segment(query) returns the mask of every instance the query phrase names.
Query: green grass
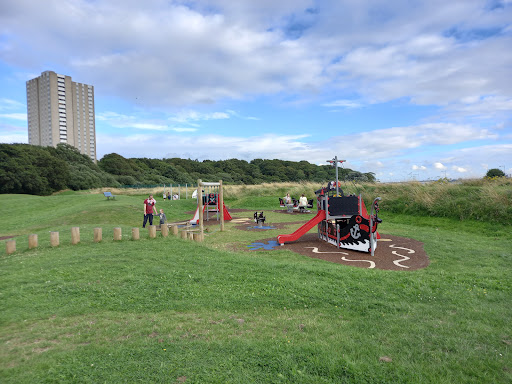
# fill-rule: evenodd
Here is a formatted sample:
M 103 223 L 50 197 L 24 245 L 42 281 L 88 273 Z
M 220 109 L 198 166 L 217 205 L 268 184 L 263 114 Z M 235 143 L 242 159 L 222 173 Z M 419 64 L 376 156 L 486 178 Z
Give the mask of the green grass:
M 0 195 L 0 217 L 0 236 L 17 235 L 17 253 L 6 255 L 4 243 L 0 249 L 0 379 L 4 383 L 95 383 L 99 382 L 224 383 L 509 383 L 512 379 L 512 331 L 509 323 L 512 316 L 512 283 L 510 277 L 512 261 L 512 236 L 508 227 L 484 222 L 402 215 L 381 211 L 384 221 L 379 229 L 383 232 L 422 240 L 432 263 L 428 268 L 410 273 L 356 268 L 313 259 L 284 250 L 248 252 L 236 251 L 254 240 L 288 232 L 281 230 L 262 232 L 239 231 L 229 222 L 224 233 L 212 227 L 204 243 L 195 243 L 174 237 L 149 239 L 143 230 L 139 241 L 130 241 L 131 227 L 141 227 L 143 196 L 118 196 L 117 201 L 106 201 L 102 195 L 76 193 L 46 197 Z M 269 222 L 296 221 L 298 217 L 269 212 L 277 208 L 275 196 L 249 199 L 229 198 L 229 207 L 264 210 Z M 158 202 L 172 221 L 190 218 L 194 201 Z M 70 246 L 70 226 L 81 226 L 81 244 Z M 61 232 L 61 246 L 50 248 L 48 231 Z M 26 238 L 29 233 L 38 233 L 40 246 L 29 251 Z M 114 243 L 111 233 L 114 226 L 123 228 L 123 241 Z M 94 227 L 103 227 L 103 241 L 97 244 L 92 241 Z M 232 215 L 250 217 L 252 212 Z

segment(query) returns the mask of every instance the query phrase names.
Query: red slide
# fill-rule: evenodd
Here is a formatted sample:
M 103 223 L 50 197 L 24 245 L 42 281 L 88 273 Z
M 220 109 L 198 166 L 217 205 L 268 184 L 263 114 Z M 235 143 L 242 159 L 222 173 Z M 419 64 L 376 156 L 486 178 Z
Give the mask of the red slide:
M 232 218 L 225 205 L 226 204 L 223 204 L 224 220 L 228 220 L 226 221 L 232 220 Z
M 292 234 L 284 235 L 279 235 L 277 238 L 279 244 L 283 244 L 286 242 L 292 242 L 297 240 L 305 234 L 316 225 L 326 218 L 326 212 L 323 210 L 319 210 L 315 217 L 310 220 L 303 225 Z

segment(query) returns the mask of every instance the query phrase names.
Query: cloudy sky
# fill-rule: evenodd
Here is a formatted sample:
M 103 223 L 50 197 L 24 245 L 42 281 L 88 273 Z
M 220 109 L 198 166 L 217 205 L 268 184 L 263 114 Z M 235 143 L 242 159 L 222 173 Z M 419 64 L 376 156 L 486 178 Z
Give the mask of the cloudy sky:
M 213 159 L 282 159 L 322 164 L 336 155 L 347 160 L 346 166 L 364 172 L 374 172 L 380 181 L 392 181 L 482 177 L 490 167 L 512 173 L 512 0 L 390 0 L 251 0 L 1 0 L 0 5 L 0 143 L 28 143 L 25 82 L 47 70 L 71 76 L 74 81 L 95 86 L 97 158 L 114 152 L 126 157 Z

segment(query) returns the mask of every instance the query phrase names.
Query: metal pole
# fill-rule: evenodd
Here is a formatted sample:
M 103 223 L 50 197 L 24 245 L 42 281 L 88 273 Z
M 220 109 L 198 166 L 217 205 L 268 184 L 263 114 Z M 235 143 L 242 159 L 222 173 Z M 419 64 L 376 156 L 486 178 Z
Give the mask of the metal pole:
M 338 158 L 336 155 L 335 158 L 331 160 L 327 160 L 327 162 L 331 163 L 335 168 L 336 180 L 336 196 L 340 195 L 339 194 L 339 187 L 338 166 L 338 162 L 341 163 L 342 163 L 346 160 L 338 160 Z
M 339 194 L 338 177 L 338 159 L 336 155 L 334 159 L 335 161 L 335 165 L 336 183 L 336 195 L 338 198 Z

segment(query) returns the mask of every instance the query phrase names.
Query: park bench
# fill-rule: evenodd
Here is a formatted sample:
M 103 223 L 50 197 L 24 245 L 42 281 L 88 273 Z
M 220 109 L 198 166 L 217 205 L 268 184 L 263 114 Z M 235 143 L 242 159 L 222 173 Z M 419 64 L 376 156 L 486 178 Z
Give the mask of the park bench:
M 110 192 L 104 192 L 104 196 L 107 197 L 107 200 L 111 200 L 109 199 L 111 198 L 115 200 L 115 195 L 111 195 L 113 194 Z

